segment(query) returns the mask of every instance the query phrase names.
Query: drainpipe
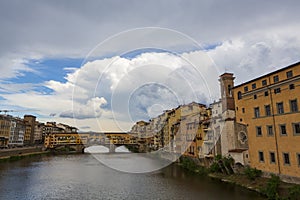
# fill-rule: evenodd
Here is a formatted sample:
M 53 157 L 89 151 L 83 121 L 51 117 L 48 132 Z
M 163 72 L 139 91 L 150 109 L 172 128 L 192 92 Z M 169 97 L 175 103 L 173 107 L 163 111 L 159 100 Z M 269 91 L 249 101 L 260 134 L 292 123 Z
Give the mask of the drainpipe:
M 275 114 L 273 104 L 272 90 L 269 85 L 268 87 L 269 93 L 270 93 L 271 107 L 272 117 L 274 128 L 274 134 L 275 140 L 276 150 L 278 165 L 278 173 L 281 174 L 280 162 L 279 155 L 278 143 L 277 136 L 277 128 L 275 118 Z M 271 83 L 271 80 L 269 76 L 268 80 L 269 78 L 269 84 Z

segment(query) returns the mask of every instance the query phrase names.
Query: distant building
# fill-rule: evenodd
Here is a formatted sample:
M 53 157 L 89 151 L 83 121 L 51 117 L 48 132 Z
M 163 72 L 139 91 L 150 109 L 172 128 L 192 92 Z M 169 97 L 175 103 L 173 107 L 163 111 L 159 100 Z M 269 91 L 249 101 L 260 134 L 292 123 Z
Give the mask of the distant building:
M 247 126 L 248 132 L 248 137 L 250 161 L 250 165 L 264 171 L 265 172 L 279 174 L 283 179 L 291 181 L 296 180 L 300 181 L 300 112 L 299 108 L 300 94 L 300 62 L 299 62 L 254 79 L 234 87 L 233 90 L 235 102 L 236 120 L 237 121 Z
M 9 146 L 12 147 L 17 146 L 22 147 L 24 144 L 25 129 L 25 125 L 24 121 L 20 118 L 15 117 L 11 117 L 10 135 L 9 140 Z
M 30 115 L 24 115 L 25 129 L 24 144 L 27 145 L 33 145 L 34 143 L 34 132 L 35 128 L 36 116 Z
M 11 121 L 11 117 L 7 115 L 0 115 L 0 148 L 4 148 L 8 147 L 10 132 Z
M 37 121 L 35 122 L 34 137 L 34 144 L 43 144 L 44 139 L 43 135 L 45 124 L 43 123 L 41 123 Z

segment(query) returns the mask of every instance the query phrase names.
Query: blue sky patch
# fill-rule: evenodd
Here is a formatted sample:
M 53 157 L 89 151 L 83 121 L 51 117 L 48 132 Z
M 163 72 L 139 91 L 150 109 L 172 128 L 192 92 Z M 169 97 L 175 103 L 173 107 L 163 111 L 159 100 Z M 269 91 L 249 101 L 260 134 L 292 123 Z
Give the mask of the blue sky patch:
M 79 58 L 75 59 L 71 58 L 52 58 L 54 59 L 34 60 L 29 60 L 27 66 L 35 71 L 36 72 L 22 72 L 23 76 L 10 79 L 8 80 L 15 83 L 41 83 L 45 81 L 53 80 L 61 82 L 67 82 L 64 78 L 69 71 L 64 69 L 67 68 L 80 68 L 82 63 L 83 59 Z

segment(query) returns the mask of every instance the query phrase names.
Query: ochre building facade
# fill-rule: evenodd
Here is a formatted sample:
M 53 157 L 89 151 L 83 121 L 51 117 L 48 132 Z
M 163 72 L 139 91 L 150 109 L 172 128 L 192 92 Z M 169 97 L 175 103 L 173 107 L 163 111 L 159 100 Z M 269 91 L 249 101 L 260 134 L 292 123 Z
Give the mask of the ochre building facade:
M 235 101 L 236 121 L 247 125 L 250 162 L 250 167 L 255 167 L 268 173 L 272 173 L 280 175 L 284 180 L 300 180 L 300 112 L 299 108 L 300 94 L 300 62 L 288 66 L 234 87 L 233 92 Z

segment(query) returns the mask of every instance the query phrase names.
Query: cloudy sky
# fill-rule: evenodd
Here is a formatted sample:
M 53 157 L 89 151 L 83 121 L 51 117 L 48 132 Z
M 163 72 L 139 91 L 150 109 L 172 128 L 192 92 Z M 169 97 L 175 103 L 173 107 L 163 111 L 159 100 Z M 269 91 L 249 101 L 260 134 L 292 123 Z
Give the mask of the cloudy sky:
M 299 1 L 236 1 L 231 0 L 183 1 L 176 0 L 152 1 L 63 1 L 26 1 L 4 0 L 0 2 L 0 64 L 0 108 L 18 111 L 10 114 L 21 116 L 25 113 L 37 115 L 40 122 L 55 121 L 67 123 L 77 126 L 83 131 L 127 131 L 137 119 L 147 120 L 165 110 L 193 101 L 207 104 L 219 98 L 218 75 L 226 71 L 234 73 L 236 77 L 235 84 L 239 84 L 255 77 L 300 61 L 300 24 Z

